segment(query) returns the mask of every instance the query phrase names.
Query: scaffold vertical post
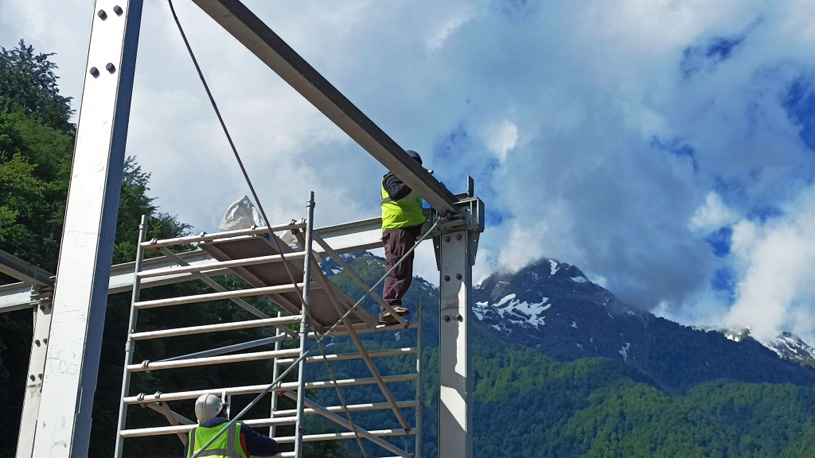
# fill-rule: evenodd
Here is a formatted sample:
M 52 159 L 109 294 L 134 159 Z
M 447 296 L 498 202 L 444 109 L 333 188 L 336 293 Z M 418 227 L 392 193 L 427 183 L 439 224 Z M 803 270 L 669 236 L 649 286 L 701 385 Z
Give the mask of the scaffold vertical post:
M 93 405 L 100 356 L 122 176 L 143 0 L 97 0 L 95 4 L 84 87 L 78 121 L 73 161 L 56 277 L 52 321 L 42 389 L 41 408 L 38 414 L 33 457 L 83 457 L 88 455 Z
M 423 340 L 423 305 L 420 298 L 418 306 L 417 321 L 418 325 L 417 330 L 417 350 L 416 369 L 417 373 L 416 386 L 416 399 L 417 403 L 415 412 L 416 418 L 415 422 L 416 426 L 415 445 L 414 458 L 421 458 L 422 454 L 422 439 L 423 406 L 422 383 L 423 385 L 422 372 Z
M 270 397 L 270 418 L 274 418 L 278 407 L 279 396 L 274 391 Z M 281 350 L 283 337 L 282 336 L 283 332 L 279 328 L 275 327 L 275 335 L 279 339 L 275 341 L 274 348 L 276 352 Z M 276 357 L 273 361 L 273 367 L 272 380 L 277 380 L 280 372 L 280 367 Z M 273 423 L 269 428 L 269 437 L 275 438 L 276 434 L 276 427 Z M 282 316 L 282 312 L 278 311 L 277 315 L 278 320 Z
M 312 253 L 314 205 L 314 192 L 310 192 L 307 208 L 308 215 L 306 223 L 306 236 L 304 249 L 306 256 L 304 261 L 303 298 L 303 306 L 300 330 L 301 330 L 300 351 L 301 358 L 298 367 L 298 376 L 299 380 L 297 396 L 296 417 L 295 446 L 294 454 L 296 458 L 303 458 L 303 446 L 305 398 L 305 374 L 306 360 L 302 357 L 306 350 L 308 334 L 308 308 L 310 297 L 310 289 L 312 262 L 311 263 Z
M 115 458 L 121 458 L 123 453 L 123 438 L 120 433 L 126 427 L 127 406 L 124 401 L 125 397 L 129 394 L 131 375 L 127 368 L 132 363 L 135 350 L 135 342 L 130 335 L 136 331 L 137 317 L 137 310 L 134 304 L 139 301 L 140 293 L 140 279 L 139 274 L 142 268 L 144 256 L 144 249 L 141 244 L 146 240 L 146 234 L 148 229 L 149 217 L 146 215 L 142 215 L 139 226 L 137 250 L 134 271 L 134 282 L 132 291 L 128 330 L 128 334 L 125 346 L 125 359 L 123 371 L 120 404 L 115 451 Z
M 469 352 L 469 324 L 471 311 L 472 269 L 470 252 L 469 231 L 456 231 L 441 236 L 439 253 L 440 279 L 440 302 L 439 371 L 440 391 L 439 414 L 439 458 L 470 458 L 472 454 L 472 439 L 471 364 Z

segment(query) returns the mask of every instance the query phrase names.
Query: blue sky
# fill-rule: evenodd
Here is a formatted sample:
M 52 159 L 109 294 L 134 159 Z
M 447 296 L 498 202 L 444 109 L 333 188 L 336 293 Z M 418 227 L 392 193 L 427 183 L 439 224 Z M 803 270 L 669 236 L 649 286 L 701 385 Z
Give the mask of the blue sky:
M 481 240 L 475 274 L 480 278 L 497 269 L 513 270 L 544 256 L 575 265 L 630 304 L 687 324 L 751 327 L 755 335 L 765 340 L 786 329 L 815 343 L 815 98 L 815 2 L 755 0 L 635 0 L 578 2 L 499 0 L 426 2 L 357 0 L 353 1 L 245 1 L 253 11 L 404 148 L 414 149 L 454 193 L 464 191 L 467 174 L 475 178 L 476 194 L 486 202 L 488 227 Z M 302 217 L 308 191 L 316 192 L 318 226 L 377 215 L 381 166 L 189 2 L 176 0 L 176 8 L 268 213 L 276 222 Z M 152 191 L 162 208 L 201 230 L 214 231 L 227 206 L 248 192 L 212 113 L 163 0 L 145 0 L 128 149 L 152 175 Z M 85 0 L 0 2 L 0 45 L 11 48 L 21 37 L 41 52 L 55 52 L 64 94 L 80 99 L 92 10 Z M 418 273 L 432 281 L 436 276 L 431 250 L 424 246 L 417 261 Z

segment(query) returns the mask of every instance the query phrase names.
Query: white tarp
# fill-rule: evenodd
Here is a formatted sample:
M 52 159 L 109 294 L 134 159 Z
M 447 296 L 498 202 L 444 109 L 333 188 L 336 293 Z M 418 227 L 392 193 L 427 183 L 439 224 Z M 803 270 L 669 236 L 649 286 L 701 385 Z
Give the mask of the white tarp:
M 245 229 L 264 226 L 259 213 L 250 199 L 246 195 L 234 202 L 228 207 L 226 212 L 219 225 L 219 230 L 226 231 Z M 283 242 L 294 248 L 300 247 L 297 240 L 290 231 L 283 231 L 277 234 Z

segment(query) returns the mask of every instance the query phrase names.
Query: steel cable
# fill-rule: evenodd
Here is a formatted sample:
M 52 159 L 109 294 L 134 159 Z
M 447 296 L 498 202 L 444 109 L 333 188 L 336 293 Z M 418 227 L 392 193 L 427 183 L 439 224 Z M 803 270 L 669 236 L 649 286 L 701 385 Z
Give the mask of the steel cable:
M 214 98 L 204 76 L 174 8 L 172 0 L 168 0 L 168 2 L 172 15 L 196 70 L 197 73 L 220 124 L 239 167 L 252 195 L 265 224 L 267 229 L 272 227 L 270 223 L 256 191 L 240 156 Z M 299 296 L 301 296 L 299 289 L 287 261 L 282 247 L 285 245 L 274 232 L 269 229 L 268 232 L 275 248 L 278 250 L 287 273 Z M 303 306 L 301 297 L 301 306 Z
M 441 218 L 436 220 L 428 231 L 417 240 L 415 244 L 369 289 L 362 296 L 342 317 L 320 337 L 299 357 L 282 373 L 260 393 L 243 409 L 219 432 L 208 442 L 202 448 L 201 452 L 195 454 L 190 458 L 198 458 L 200 454 L 222 434 L 227 431 L 244 415 L 277 385 L 281 382 L 284 377 L 302 360 L 308 356 L 315 348 L 319 344 L 335 330 L 362 302 L 380 283 L 403 262 L 428 235 L 432 233 L 441 220 Z

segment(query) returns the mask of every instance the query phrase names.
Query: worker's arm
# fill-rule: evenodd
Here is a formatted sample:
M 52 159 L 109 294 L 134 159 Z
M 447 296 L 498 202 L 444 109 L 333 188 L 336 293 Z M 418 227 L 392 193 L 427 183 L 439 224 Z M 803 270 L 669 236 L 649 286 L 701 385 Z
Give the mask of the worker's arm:
M 398 200 L 402 199 L 406 197 L 412 193 L 412 189 L 404 183 L 397 177 L 392 174 L 385 178 L 384 185 L 385 190 L 388 192 L 389 197 L 393 200 Z
M 241 435 L 247 452 L 252 456 L 272 456 L 279 453 L 279 448 L 276 441 L 266 436 L 255 431 L 243 423 L 241 425 Z

